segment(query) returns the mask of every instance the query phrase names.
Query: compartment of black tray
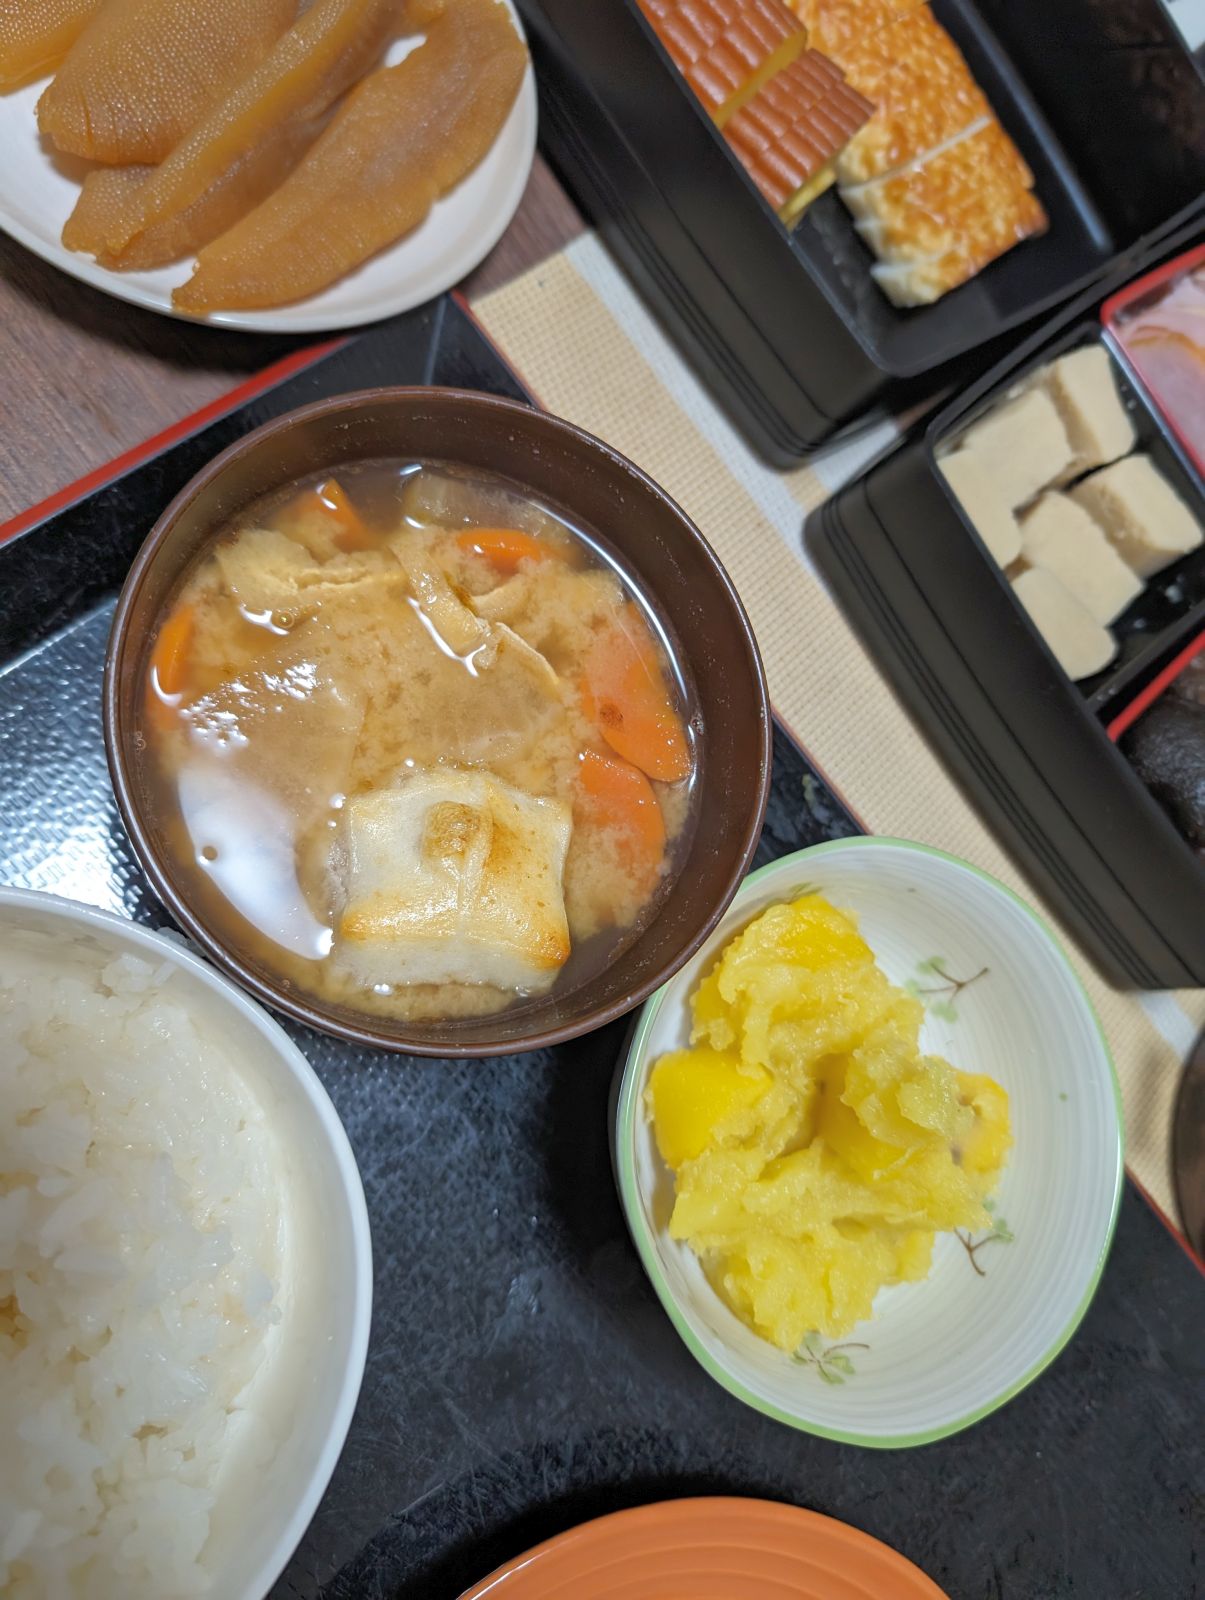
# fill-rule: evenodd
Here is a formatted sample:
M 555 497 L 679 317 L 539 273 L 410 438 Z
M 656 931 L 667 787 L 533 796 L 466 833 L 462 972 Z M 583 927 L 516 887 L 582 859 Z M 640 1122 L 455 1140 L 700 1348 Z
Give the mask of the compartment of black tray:
M 1198 631 L 1184 648 L 1108 728 L 1112 739 L 1200 860 L 1205 858 L 1205 631 Z
M 1205 621 L 1205 544 L 1147 579 L 1142 593 L 1109 626 L 1118 646 L 1116 657 L 1102 672 L 1078 682 L 1078 688 L 1093 709 L 1106 721 L 1147 673 L 1186 632 Z M 1168 423 L 1134 382 L 1127 364 L 1094 318 L 1080 322 L 1048 342 L 1011 375 L 1010 384 L 1021 383 L 1036 369 L 1083 345 L 1098 344 L 1107 350 L 1121 397 L 1136 429 L 1135 451 L 1144 453 L 1205 526 L 1205 485 Z M 976 390 L 978 399 L 962 408 L 956 399 L 936 417 L 927 434 L 934 457 L 943 453 L 974 422 L 1002 399 L 1001 389 Z M 947 488 L 951 505 L 1001 584 L 1008 585 L 979 539 L 973 523 Z M 1039 632 L 1025 617 L 1037 645 L 1046 649 Z
M 960 510 L 936 466 L 934 451 L 1035 367 L 1083 338 L 1097 301 L 1089 294 L 932 418 L 810 519 L 807 537 L 846 607 L 920 716 L 928 732 L 990 819 L 1114 977 L 1154 988 L 1205 982 L 1205 869 L 1109 738 L 1103 723 L 1154 666 L 1200 628 L 1201 551 L 1165 571 L 1122 617 L 1136 648 L 1096 681 L 1076 686 L 1059 667 Z M 1130 389 L 1128 403 L 1138 408 L 1139 441 L 1202 518 L 1205 513 L 1199 485 L 1143 398 Z M 1168 598 L 1180 586 L 1179 605 Z
M 1055 73 L 1037 63 L 1023 80 L 972 0 L 936 0 L 934 12 L 959 45 L 998 115 L 1032 166 L 1052 225 L 1044 237 L 1026 242 L 935 305 L 904 312 L 891 307 L 868 275 L 871 259 L 839 199 L 831 192 L 814 204 L 793 236 L 766 205 L 671 64 L 633 0 L 520 0 L 541 73 L 545 146 L 641 286 L 757 447 L 773 461 L 792 460 L 833 435 L 982 369 L 1021 325 L 1097 276 L 1144 236 L 1199 203 L 1205 180 L 1205 88 L 1157 0 L 1114 0 L 1117 5 L 1149 11 L 1148 52 L 1171 62 L 1165 76 L 1174 104 L 1154 108 L 1136 92 L 1124 124 L 1147 127 L 1146 138 L 1179 141 L 1152 178 L 1139 156 L 1141 141 L 1100 182 L 1078 146 L 1061 142 L 1052 109 L 1070 95 L 1088 99 L 1102 123 L 1112 110 L 1096 89 L 1115 39 L 1103 22 L 1089 18 L 1080 26 L 1076 58 Z M 1081 144 L 1089 137 L 1080 120 L 1062 122 Z

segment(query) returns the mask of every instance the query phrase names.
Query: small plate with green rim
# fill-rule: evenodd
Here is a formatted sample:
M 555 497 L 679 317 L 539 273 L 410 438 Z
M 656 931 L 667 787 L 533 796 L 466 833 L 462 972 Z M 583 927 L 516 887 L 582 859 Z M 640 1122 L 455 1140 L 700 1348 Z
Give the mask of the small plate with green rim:
M 780 859 L 747 877 L 718 927 L 694 959 L 648 1001 L 637 1020 L 616 1086 L 613 1153 L 617 1183 L 628 1225 L 654 1287 L 688 1349 L 713 1377 L 743 1401 L 785 1424 L 864 1447 L 903 1447 L 942 1438 L 972 1424 L 1018 1393 L 1049 1364 L 1073 1335 L 1095 1291 L 1111 1243 L 1124 1179 L 1120 1093 L 1107 1044 L 1084 988 L 1053 933 L 1027 904 L 990 876 L 950 855 L 907 841 L 869 837 L 834 840 Z M 1014 1145 L 992 1204 L 993 1228 L 981 1235 L 938 1234 L 928 1278 L 880 1291 L 873 1316 L 836 1341 L 812 1335 L 791 1355 L 758 1337 L 725 1305 L 689 1248 L 668 1236 L 674 1181 L 657 1150 L 643 1100 L 650 1070 L 661 1054 L 689 1042 L 689 999 L 732 935 L 768 906 L 816 891 L 853 914 L 888 978 L 913 990 L 926 1008 L 921 1046 L 966 1071 L 991 1075 L 1008 1090 Z

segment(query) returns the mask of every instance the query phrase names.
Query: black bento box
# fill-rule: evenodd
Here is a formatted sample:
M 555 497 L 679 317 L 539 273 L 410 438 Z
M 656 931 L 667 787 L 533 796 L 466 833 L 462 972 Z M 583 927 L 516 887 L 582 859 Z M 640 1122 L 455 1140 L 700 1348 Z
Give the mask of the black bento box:
M 1147 252 L 1153 239 L 1193 214 L 1205 189 L 1205 85 L 1159 0 L 1058 0 L 1049 6 L 1013 0 L 933 0 L 934 13 L 959 46 L 998 116 L 1033 170 L 1051 226 L 933 305 L 903 312 L 891 306 L 870 277 L 871 257 L 835 192 L 819 197 L 793 232 L 782 226 L 675 70 L 634 0 L 519 0 L 540 77 L 542 134 L 546 150 L 646 296 L 756 448 L 771 462 L 786 464 L 837 434 L 894 412 L 981 372 L 1027 324 L 1116 267 Z
M 1153 989 L 1205 983 L 1205 863 L 1142 783 L 1108 732 L 1123 710 L 1205 628 L 1205 545 L 1158 573 L 1113 626 L 1119 653 L 1106 670 L 1077 685 L 1065 674 L 1011 590 L 936 466 L 937 454 L 985 410 L 1045 362 L 1090 339 L 1108 348 L 1142 449 L 1205 525 L 1205 482 L 1103 328 L 1098 314 L 1105 295 L 1123 284 L 1116 278 L 1073 303 L 973 384 L 908 433 L 899 444 L 811 516 L 804 536 L 844 607 L 923 722 L 927 732 L 993 824 L 1112 977 Z M 1161 255 L 1177 256 L 1200 238 L 1190 230 L 1171 238 Z M 1137 264 L 1128 279 L 1157 264 L 1155 258 Z

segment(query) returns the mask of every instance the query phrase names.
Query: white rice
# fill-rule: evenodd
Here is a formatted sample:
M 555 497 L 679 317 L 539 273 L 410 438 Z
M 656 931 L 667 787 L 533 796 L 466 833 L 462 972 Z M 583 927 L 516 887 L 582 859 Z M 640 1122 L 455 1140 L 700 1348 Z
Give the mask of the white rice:
M 0 1593 L 8 1600 L 161 1600 L 212 1592 L 205 1556 L 212 1511 L 234 1480 L 268 1462 L 277 1441 L 252 1405 L 251 1381 L 271 1366 L 280 1335 L 273 1287 L 282 1283 L 284 1240 L 273 1132 L 222 1036 L 188 998 L 176 968 L 109 953 L 85 937 L 66 941 L 31 931 L 0 929 Z

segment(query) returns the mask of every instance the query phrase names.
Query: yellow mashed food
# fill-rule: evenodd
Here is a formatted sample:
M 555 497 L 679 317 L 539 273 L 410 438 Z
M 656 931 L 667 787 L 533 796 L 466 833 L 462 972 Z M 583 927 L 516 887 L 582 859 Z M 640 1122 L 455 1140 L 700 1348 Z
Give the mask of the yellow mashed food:
M 938 1230 L 991 1228 L 984 1200 L 996 1185 L 1011 1145 L 1007 1092 L 992 1079 L 957 1071 L 942 1058 L 921 1054 L 919 1036 L 924 1014 L 921 1002 L 885 978 L 851 916 L 815 894 L 768 909 L 733 938 L 693 996 L 691 1047 L 659 1058 L 645 1095 L 661 1156 L 676 1175 L 670 1235 L 688 1243 L 731 1308 L 762 1337 L 791 1352 L 812 1332 L 838 1337 L 872 1314 L 875 1295 L 886 1285 L 925 1278 Z

